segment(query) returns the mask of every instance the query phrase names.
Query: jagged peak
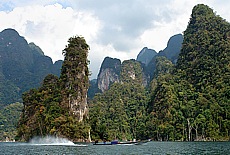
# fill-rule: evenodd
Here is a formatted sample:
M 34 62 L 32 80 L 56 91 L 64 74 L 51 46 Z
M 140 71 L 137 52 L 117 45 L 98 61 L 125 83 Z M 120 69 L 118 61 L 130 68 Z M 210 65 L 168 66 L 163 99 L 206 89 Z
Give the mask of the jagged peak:
M 146 65 L 148 65 L 148 64 L 155 55 L 157 55 L 157 52 L 155 50 L 147 48 L 148 47 L 144 47 L 139 53 L 137 56 L 136 60 Z
M 108 68 L 113 68 L 118 65 L 121 65 L 121 60 L 116 58 L 106 57 L 105 57 L 102 63 L 101 68 L 101 69 Z
M 145 52 L 152 53 L 157 53 L 155 50 L 151 49 L 147 48 L 149 47 L 144 47 L 139 53 L 137 57 L 137 59 L 140 55 L 141 57 Z

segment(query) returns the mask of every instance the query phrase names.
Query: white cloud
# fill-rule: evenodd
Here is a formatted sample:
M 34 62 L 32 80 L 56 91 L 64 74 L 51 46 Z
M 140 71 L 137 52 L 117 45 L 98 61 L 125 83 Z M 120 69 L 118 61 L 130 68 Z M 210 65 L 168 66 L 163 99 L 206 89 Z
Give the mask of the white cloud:
M 183 33 L 183 32 L 186 28 L 189 21 L 190 16 L 192 9 L 192 7 L 196 4 L 192 4 L 195 2 L 187 1 L 173 0 L 175 1 L 171 1 L 165 5 L 164 6 L 163 11 L 157 10 L 156 14 L 161 18 L 158 20 L 153 20 L 153 27 L 150 27 L 152 28 L 146 30 L 141 36 L 142 43 L 146 45 L 144 46 L 150 47 L 158 52 L 159 51 L 164 49 L 167 45 L 167 43 L 170 37 L 176 34 Z
M 20 35 L 25 36 L 28 42 L 33 42 L 42 48 L 46 55 L 50 56 L 54 60 L 63 59 L 62 52 L 66 45 L 69 38 L 76 35 L 80 35 L 84 37 L 89 42 L 96 37 L 98 29 L 99 29 L 100 25 L 99 21 L 91 14 L 86 12 L 75 12 L 71 7 L 64 8 L 59 4 L 54 4 L 52 5 L 47 5 L 45 6 L 37 5 L 22 7 L 17 7 L 8 13 L 4 12 L 0 12 L 0 20 L 3 21 L 0 26 L 0 29 L 10 28 L 14 28 L 18 31 Z
M 34 42 L 41 47 L 45 54 L 49 56 L 54 60 L 63 59 L 61 54 L 69 38 L 75 35 L 81 35 L 85 38 L 90 47 L 89 58 L 91 62 L 90 69 L 93 73 L 92 78 L 96 78 L 101 63 L 106 56 L 117 58 L 123 60 L 135 58 L 140 50 L 146 46 L 157 51 L 164 49 L 166 47 L 168 39 L 175 34 L 182 33 L 186 28 L 194 5 L 201 3 L 207 4 L 222 17 L 230 21 L 230 17 L 229 13 L 230 8 L 230 4 L 229 0 L 224 0 L 220 2 L 215 0 L 163 0 L 159 1 L 139 0 L 119 0 L 115 1 L 101 0 L 96 1 L 92 0 L 42 0 L 44 1 L 36 0 L 32 1 L 26 0 L 1 0 L 0 5 L 0 20 L 2 21 L 0 25 L 0 30 L 7 28 L 14 28 L 30 42 Z

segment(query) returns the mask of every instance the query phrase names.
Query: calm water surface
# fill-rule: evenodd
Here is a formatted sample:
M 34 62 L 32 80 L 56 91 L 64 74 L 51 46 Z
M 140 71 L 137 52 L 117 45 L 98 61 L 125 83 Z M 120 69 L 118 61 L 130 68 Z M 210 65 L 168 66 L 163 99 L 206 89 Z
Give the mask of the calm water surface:
M 87 146 L 67 145 L 33 145 L 26 143 L 0 143 L 0 155 L 128 155 L 169 155 L 230 155 L 230 142 L 149 142 L 142 145 L 122 145 L 100 146 L 96 146 L 91 144 L 87 144 Z

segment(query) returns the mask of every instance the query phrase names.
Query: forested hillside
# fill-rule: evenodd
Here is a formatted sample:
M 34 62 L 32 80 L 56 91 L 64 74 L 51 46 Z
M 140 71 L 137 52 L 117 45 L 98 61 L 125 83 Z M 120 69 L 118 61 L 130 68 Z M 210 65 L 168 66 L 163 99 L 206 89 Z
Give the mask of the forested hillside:
M 49 74 L 53 74 L 59 76 L 61 70 L 62 60 L 53 63 L 50 57 L 44 55 L 43 51 L 39 47 L 33 43 L 28 44 L 24 37 L 20 36 L 16 30 L 12 29 L 4 29 L 0 34 L 0 136 L 0 141 L 5 139 L 11 140 L 15 138 L 16 132 L 17 121 L 19 120 L 20 114 L 23 106 L 17 102 L 22 102 L 22 94 L 32 88 L 36 88 L 40 86 L 45 76 Z
M 230 24 L 214 13 L 212 9 L 205 5 L 201 4 L 193 8 L 190 21 L 184 33 L 184 38 L 181 51 L 176 66 L 172 62 L 163 57 L 157 57 L 154 59 L 155 65 L 155 71 L 153 71 L 153 79 L 149 89 L 145 89 L 140 85 L 140 81 L 136 81 L 131 77 L 138 77 L 142 76 L 136 67 L 132 72 L 121 72 L 125 78 L 123 83 L 119 83 L 112 85 L 108 91 L 95 97 L 90 107 L 90 120 L 93 138 L 110 140 L 115 138 L 122 139 L 130 139 L 134 138 L 139 139 L 151 138 L 155 140 L 178 140 L 182 141 L 203 140 L 229 140 L 230 118 L 230 50 Z M 135 69 L 139 75 L 137 76 L 132 76 Z
M 87 55 L 89 47 L 83 37 L 74 37 L 69 39 L 69 44 L 63 51 L 65 58 L 62 68 L 60 77 L 50 74 L 43 79 L 42 86 L 31 90 L 23 94 L 23 112 L 19 121 L 17 140 L 28 140 L 34 136 L 55 135 L 68 138 L 73 141 L 88 140 L 90 130 L 92 140 L 114 140 L 149 139 L 164 141 L 212 141 L 216 140 L 225 141 L 230 140 L 230 136 L 229 132 L 230 126 L 230 23 L 214 13 L 212 9 L 205 5 L 199 4 L 193 8 L 190 20 L 183 36 L 177 35 L 171 38 L 166 48 L 158 54 L 154 56 L 148 64 L 143 64 L 135 60 L 126 60 L 122 62 L 118 59 L 106 58 L 99 76 L 100 82 L 91 81 L 91 84 L 98 87 L 91 91 L 93 99 L 87 101 L 87 93 L 89 85 L 89 76 Z M 9 87 L 17 92 L 16 86 L 10 81 L 6 81 Z M 36 55 L 41 54 L 36 46 L 30 44 L 32 50 L 37 49 Z M 12 107 L 6 107 L 2 112 L 9 116 L 7 112 Z M 3 61 L 0 61 L 0 71 L 3 71 Z M 6 118 L 0 115 L 4 119 L 0 119 L 0 123 L 4 123 Z M 104 85 L 103 90 L 99 89 L 98 84 Z M 5 76 L 4 72 L 0 72 L 0 78 Z M 16 107 L 22 107 L 17 102 Z M 8 42 L 6 46 L 12 46 Z
M 157 81 L 151 88 L 152 95 L 151 106 L 151 117 L 152 125 L 156 127 L 154 135 L 155 139 L 170 140 L 229 140 L 230 118 L 229 112 L 230 110 L 230 98 L 229 94 L 230 90 L 230 63 L 230 41 L 228 35 L 230 28 L 230 24 L 220 17 L 215 14 L 212 9 L 205 5 L 196 5 L 193 9 L 190 21 L 186 30 L 184 33 L 184 39 L 181 52 L 175 69 L 173 74 L 166 74 L 158 76 Z
M 4 141 L 6 140 L 13 141 L 17 133 L 16 128 L 18 121 L 20 117 L 21 112 L 23 108 L 23 105 L 24 104 L 16 102 L 18 103 L 14 103 L 1 108 L 0 111 L 0 141 Z
M 127 60 L 122 63 L 121 72 L 121 83 L 115 83 L 111 86 L 109 90 L 102 94 L 97 94 L 92 101 L 89 112 L 90 116 L 90 122 L 92 139 L 111 140 L 115 139 L 132 140 L 134 137 L 139 139 L 143 138 L 147 138 L 147 132 L 145 128 L 146 124 L 145 124 L 147 105 L 149 97 L 141 81 L 142 81 L 141 64 L 134 60 Z

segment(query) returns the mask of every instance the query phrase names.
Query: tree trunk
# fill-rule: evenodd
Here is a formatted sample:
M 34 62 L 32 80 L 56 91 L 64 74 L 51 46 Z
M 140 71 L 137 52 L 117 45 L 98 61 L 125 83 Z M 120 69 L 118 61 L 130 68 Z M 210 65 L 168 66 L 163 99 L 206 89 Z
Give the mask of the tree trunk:
M 88 134 L 89 136 L 88 141 L 91 142 L 91 139 L 90 130 L 89 128 Z
M 189 118 L 187 118 L 188 128 L 188 141 L 191 141 L 191 137 L 192 139 L 191 135 L 191 131 L 192 127 L 191 127 Z
M 195 128 L 196 139 L 198 142 L 198 131 L 197 130 L 199 129 Z
M 183 134 L 182 141 L 184 141 L 184 134 L 185 136 L 184 131 L 185 131 L 184 124 L 183 125 Z

